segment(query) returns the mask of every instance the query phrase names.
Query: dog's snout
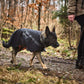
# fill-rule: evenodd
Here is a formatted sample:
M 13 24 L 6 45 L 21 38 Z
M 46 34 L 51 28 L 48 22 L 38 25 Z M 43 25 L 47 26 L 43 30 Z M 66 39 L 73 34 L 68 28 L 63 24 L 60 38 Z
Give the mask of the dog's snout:
M 59 47 L 59 43 L 57 42 L 55 42 L 55 43 L 51 45 L 51 46 L 55 48 Z
M 58 48 L 59 44 L 59 43 L 57 42 L 56 44 Z
M 59 46 L 59 43 L 57 43 L 57 46 Z

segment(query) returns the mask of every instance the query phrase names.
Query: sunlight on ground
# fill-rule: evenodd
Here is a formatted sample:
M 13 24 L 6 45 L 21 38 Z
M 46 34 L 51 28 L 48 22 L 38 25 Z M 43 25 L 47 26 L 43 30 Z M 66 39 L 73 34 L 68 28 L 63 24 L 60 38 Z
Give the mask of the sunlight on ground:
M 64 39 L 65 40 L 61 40 L 59 39 L 58 41 L 60 45 L 60 46 L 56 48 L 50 47 L 46 48 L 46 52 L 43 52 L 42 55 L 45 56 L 55 56 L 59 58 L 70 59 L 76 59 L 77 55 L 77 50 L 72 47 L 74 49 L 69 49 L 69 45 L 67 41 Z

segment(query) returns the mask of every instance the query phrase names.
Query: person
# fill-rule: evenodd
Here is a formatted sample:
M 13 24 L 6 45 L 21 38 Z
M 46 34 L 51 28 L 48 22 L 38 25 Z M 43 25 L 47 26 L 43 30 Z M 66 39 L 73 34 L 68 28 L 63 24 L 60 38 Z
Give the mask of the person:
M 80 69 L 84 69 L 84 6 L 83 8 L 84 4 L 84 0 L 68 0 L 68 11 L 67 9 L 68 17 L 69 21 L 73 22 L 74 20 L 78 20 L 77 21 L 81 27 L 80 42 L 79 40 L 78 51 L 78 56 L 76 62 L 76 68 Z

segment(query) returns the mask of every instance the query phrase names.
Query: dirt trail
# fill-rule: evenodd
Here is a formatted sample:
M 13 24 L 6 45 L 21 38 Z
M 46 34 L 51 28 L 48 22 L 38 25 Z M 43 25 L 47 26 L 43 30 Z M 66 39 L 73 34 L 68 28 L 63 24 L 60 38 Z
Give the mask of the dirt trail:
M 27 69 L 37 69 L 41 71 L 44 75 L 56 76 L 69 79 L 72 80 L 73 79 L 77 80 L 80 84 L 84 84 L 84 70 L 75 69 L 75 60 L 65 59 L 55 57 L 49 56 L 47 56 L 43 57 L 45 63 L 49 69 L 50 70 L 43 70 L 39 62 L 38 61 L 38 60 L 35 56 L 34 62 L 34 66 L 30 68 L 29 65 L 29 60 L 31 59 L 31 55 L 33 54 L 29 54 L 24 52 L 19 52 L 17 55 L 17 62 L 18 64 L 21 63 L 21 67 L 20 65 L 19 69 L 29 70 Z M 0 48 L 0 65 L 11 65 L 10 61 L 11 59 L 11 53 L 8 49 Z

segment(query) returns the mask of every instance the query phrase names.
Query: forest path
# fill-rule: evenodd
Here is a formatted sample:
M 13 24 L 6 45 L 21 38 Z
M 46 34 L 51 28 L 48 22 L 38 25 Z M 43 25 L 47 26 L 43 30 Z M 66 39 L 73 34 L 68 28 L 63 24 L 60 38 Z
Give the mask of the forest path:
M 46 75 L 54 76 L 58 76 L 60 78 L 66 78 L 72 80 L 77 80 L 77 81 L 81 83 L 79 84 L 84 84 L 84 70 L 81 69 L 81 70 L 75 68 L 75 64 L 76 60 L 67 59 L 59 58 L 55 57 L 57 56 L 52 57 L 54 56 L 44 56 L 46 57 L 42 56 L 42 57 L 46 65 L 49 69 L 50 70 L 43 70 L 40 63 L 39 62 L 37 58 L 38 57 L 35 57 L 34 62 L 34 63 L 33 67 L 30 67 L 29 65 L 29 61 L 31 58 L 32 53 L 31 55 L 31 53 L 21 52 L 20 51 L 17 55 L 17 64 L 21 64 L 19 68 L 20 69 L 26 70 L 31 69 L 35 69 L 36 71 L 36 69 L 40 71 L 45 75 L 48 76 Z M 6 49 L 2 47 L 1 49 L 0 47 L 0 66 L 4 65 L 11 66 L 13 65 L 10 63 L 11 57 L 11 51 L 10 53 L 9 49 Z

